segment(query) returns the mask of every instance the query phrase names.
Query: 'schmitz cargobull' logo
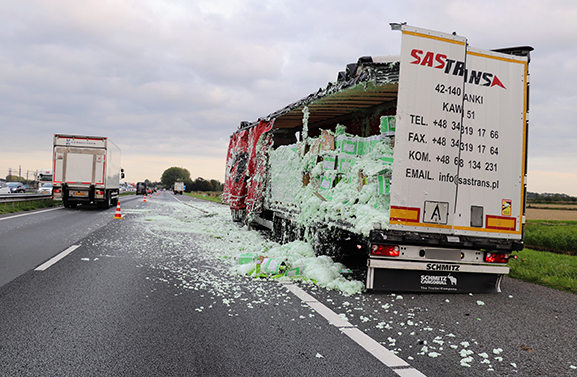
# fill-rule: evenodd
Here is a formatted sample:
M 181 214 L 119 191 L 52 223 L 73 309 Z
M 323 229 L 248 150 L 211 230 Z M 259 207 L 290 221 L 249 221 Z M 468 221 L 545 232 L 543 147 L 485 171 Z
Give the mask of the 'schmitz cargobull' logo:
M 445 276 L 429 275 L 421 275 L 420 282 L 423 285 L 442 285 L 446 286 L 450 284 L 450 285 L 454 286 L 457 285 L 457 278 L 449 274 L 449 275 Z
M 495 74 L 487 72 L 471 70 L 470 72 L 465 67 L 465 62 L 449 59 L 446 54 L 435 53 L 430 51 L 424 52 L 423 50 L 413 49 L 410 54 L 415 59 L 409 63 L 439 69 L 443 69 L 445 74 L 464 77 L 464 81 L 469 84 L 471 84 L 488 87 L 498 86 L 504 89 L 507 89 Z

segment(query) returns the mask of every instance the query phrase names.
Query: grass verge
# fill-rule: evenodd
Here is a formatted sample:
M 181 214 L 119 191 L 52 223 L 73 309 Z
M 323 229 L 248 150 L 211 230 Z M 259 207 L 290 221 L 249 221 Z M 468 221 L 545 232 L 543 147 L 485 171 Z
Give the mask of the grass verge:
M 577 294 L 577 257 L 570 255 L 565 255 L 529 249 L 525 249 L 515 253 L 518 259 L 511 259 L 508 264 L 510 271 L 509 276 L 516 279 L 552 288 Z
M 127 196 L 135 196 L 135 192 L 124 192 L 119 194 L 120 197 Z M 142 196 L 144 195 L 140 195 L 138 196 Z
M 185 195 L 187 195 L 200 199 L 214 202 L 221 203 L 221 197 L 222 193 L 218 192 L 193 192 L 189 193 L 185 193 Z
M 62 204 L 62 202 L 58 202 L 51 199 L 46 199 L 42 200 L 38 200 L 26 202 L 20 202 L 6 203 L 0 204 L 0 214 L 6 214 L 33 210 L 58 206 Z
M 525 245 L 529 248 L 539 250 L 548 251 L 561 254 L 568 254 L 577 256 L 577 221 L 555 221 L 533 220 L 526 223 L 525 228 L 525 234 L 524 239 Z
M 50 199 L 46 199 L 42 200 L 38 200 L 25 202 L 0 203 L 0 215 L 5 214 L 15 213 L 34 210 L 38 209 L 49 208 L 62 205 L 62 201 L 57 201 Z M 134 193 L 123 193 L 119 195 L 122 196 L 134 195 Z

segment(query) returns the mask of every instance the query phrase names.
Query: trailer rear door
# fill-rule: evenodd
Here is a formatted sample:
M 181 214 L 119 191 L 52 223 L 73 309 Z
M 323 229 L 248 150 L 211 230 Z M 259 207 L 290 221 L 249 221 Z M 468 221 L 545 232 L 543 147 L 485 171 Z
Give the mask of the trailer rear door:
M 391 190 L 390 229 L 440 233 L 451 235 L 462 234 L 489 237 L 521 238 L 522 230 L 525 177 L 527 58 L 468 48 L 466 38 L 403 25 L 402 45 L 393 172 Z

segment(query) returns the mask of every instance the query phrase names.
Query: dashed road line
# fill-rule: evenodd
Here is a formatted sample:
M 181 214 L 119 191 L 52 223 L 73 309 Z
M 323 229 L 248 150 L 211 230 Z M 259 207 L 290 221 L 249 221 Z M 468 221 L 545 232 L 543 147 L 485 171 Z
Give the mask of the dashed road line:
M 75 250 L 81 246 L 82 245 L 73 245 L 68 248 L 52 258 L 47 261 L 36 268 L 35 267 L 35 271 L 43 271 L 45 270 Z
M 0 218 L 0 221 L 4 220 L 13 219 L 19 217 L 37 214 L 46 212 L 51 211 L 63 209 L 65 207 L 56 207 L 58 208 L 53 208 L 42 210 L 32 212 L 28 212 L 23 214 L 20 214 L 12 216 Z
M 182 204 L 186 205 L 196 210 L 198 210 L 207 214 L 210 214 L 210 212 L 204 210 L 187 203 L 187 202 L 182 201 L 179 199 L 174 195 L 173 198 Z

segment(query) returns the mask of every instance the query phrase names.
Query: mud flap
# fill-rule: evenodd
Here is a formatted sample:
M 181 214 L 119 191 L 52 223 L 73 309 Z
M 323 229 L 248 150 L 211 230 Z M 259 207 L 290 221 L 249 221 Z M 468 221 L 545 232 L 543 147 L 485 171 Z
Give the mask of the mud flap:
M 424 268 L 419 269 L 401 268 L 380 268 L 369 265 L 367 276 L 367 289 L 391 291 L 397 291 L 431 293 L 497 293 L 502 291 L 500 285 L 505 273 L 508 273 L 508 267 L 492 266 L 495 272 L 488 272 L 489 267 L 479 266 L 478 271 L 474 271 L 474 266 L 453 265 L 461 268 L 451 271 L 442 271 L 426 270 L 426 263 Z

